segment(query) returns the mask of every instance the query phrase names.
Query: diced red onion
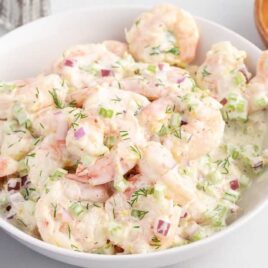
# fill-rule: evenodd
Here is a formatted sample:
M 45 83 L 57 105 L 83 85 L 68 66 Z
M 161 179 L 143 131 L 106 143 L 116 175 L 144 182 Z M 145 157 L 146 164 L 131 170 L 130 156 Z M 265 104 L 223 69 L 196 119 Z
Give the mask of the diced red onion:
M 184 75 L 183 77 L 182 77 L 178 79 L 177 80 L 178 85 L 179 84 L 183 82 L 185 79 Z
M 85 132 L 83 127 L 80 127 L 79 129 L 74 132 L 74 136 L 76 140 L 77 138 L 77 140 L 81 138 L 85 135 Z
M 101 69 L 101 75 L 102 77 L 106 77 L 111 75 L 111 70 L 105 69 Z
M 157 233 L 159 234 L 163 234 L 161 235 L 167 236 L 168 233 L 171 225 L 169 222 L 165 221 L 160 219 L 157 224 Z
M 227 99 L 225 98 L 223 98 L 220 102 L 223 106 L 227 103 Z
M 114 248 L 115 252 L 118 253 L 123 253 L 124 251 L 124 249 L 119 246 L 115 245 Z
M 21 182 L 20 179 L 10 179 L 9 181 L 8 179 L 7 186 L 7 190 L 10 191 L 16 191 L 20 190 L 21 186 Z
M 229 185 L 230 183 L 230 187 L 232 190 L 236 190 L 240 187 L 239 182 L 236 178 L 235 180 L 230 181 Z
M 158 67 L 160 71 L 162 71 L 164 67 L 164 64 L 158 64 Z
M 22 176 L 21 179 L 21 186 L 25 186 L 26 185 L 29 183 L 28 178 L 28 176 L 26 175 L 24 176 Z
M 69 67 L 73 67 L 74 64 L 72 60 L 68 59 L 67 58 L 64 62 L 64 65 Z

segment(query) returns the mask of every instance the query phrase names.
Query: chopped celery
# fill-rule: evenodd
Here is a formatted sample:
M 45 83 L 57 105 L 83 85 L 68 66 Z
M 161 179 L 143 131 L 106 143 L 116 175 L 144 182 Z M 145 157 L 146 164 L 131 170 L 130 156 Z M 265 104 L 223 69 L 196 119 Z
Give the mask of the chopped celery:
M 243 120 L 243 121 L 247 120 L 248 112 L 248 104 L 246 99 L 241 95 L 237 93 L 232 93 L 227 96 L 227 102 L 224 106 L 222 110 L 223 110 L 223 116 L 224 114 L 226 120 Z
M 114 114 L 114 111 L 110 109 L 108 109 L 101 107 L 99 110 L 99 115 L 100 115 L 105 118 L 112 118 Z
M 237 84 L 237 86 L 244 85 L 246 83 L 246 79 L 244 75 L 240 72 L 239 72 L 234 76 L 233 80 L 236 86 Z
M 114 222 L 110 222 L 108 226 L 108 231 L 110 234 L 114 234 L 120 232 L 122 230 L 122 226 L 119 224 L 113 221 Z
M 78 217 L 83 214 L 86 210 L 86 207 L 81 204 L 82 203 L 76 202 L 72 204 L 69 208 L 69 210 L 72 214 L 73 215 L 77 217 Z
M 248 187 L 250 183 L 250 178 L 245 175 L 241 175 L 239 179 L 239 184 L 244 187 Z
M 55 170 L 49 177 L 51 181 L 56 181 L 64 177 L 64 174 L 65 176 L 68 172 L 66 170 L 59 168 Z
M 180 126 L 181 124 L 181 115 L 178 113 L 172 113 L 169 123 L 169 125 L 171 128 L 175 128 Z
M 104 142 L 105 146 L 109 148 L 110 149 L 115 145 L 116 141 L 116 137 L 114 136 L 110 136 L 106 137 Z
M 205 215 L 206 219 L 210 221 L 211 224 L 215 227 L 221 227 L 226 225 L 226 222 L 225 222 L 228 215 L 229 209 L 225 206 L 221 204 L 220 204 L 215 208 L 206 212 Z
M 156 73 L 156 66 L 154 65 L 149 65 L 147 68 L 147 70 L 153 73 Z
M 260 97 L 254 97 L 254 105 L 256 108 L 256 110 L 260 110 L 265 109 L 268 105 L 268 97 L 264 96 Z
M 129 184 L 127 180 L 122 176 L 117 176 L 119 177 L 115 178 L 114 183 L 114 187 L 116 190 L 116 191 L 120 192 L 124 192 L 128 186 Z
M 230 201 L 230 202 L 234 203 L 238 200 L 239 196 L 239 192 L 235 191 L 230 189 L 231 190 L 226 191 L 224 194 L 223 199 Z
M 3 206 L 7 205 L 8 201 L 8 198 L 7 193 L 6 193 L 2 191 L 0 191 L 0 207 Z
M 15 84 L 1 83 L 0 84 L 0 93 L 8 93 L 12 92 L 15 88 L 16 90 L 16 86 Z
M 190 239 L 192 242 L 200 240 L 204 238 L 204 233 L 200 230 L 199 230 L 195 232 L 194 233 L 191 237 Z
M 166 187 L 162 184 L 155 184 L 153 194 L 155 198 L 159 199 L 163 197 L 164 197 L 165 193 L 165 189 Z

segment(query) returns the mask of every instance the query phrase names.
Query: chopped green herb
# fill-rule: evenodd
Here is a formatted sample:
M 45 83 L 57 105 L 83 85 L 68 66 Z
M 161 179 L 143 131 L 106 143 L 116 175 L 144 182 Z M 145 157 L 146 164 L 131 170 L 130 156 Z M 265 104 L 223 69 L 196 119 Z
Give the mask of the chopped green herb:
M 20 219 L 16 219 L 17 221 L 18 222 L 25 227 L 27 227 L 27 224 L 23 221 Z
M 137 202 L 139 197 L 142 196 L 146 197 L 151 194 L 153 194 L 154 190 L 153 188 L 142 188 L 138 190 L 137 190 L 132 194 L 131 199 L 127 202 L 129 203 L 131 207 Z
M 74 115 L 74 120 L 71 125 L 72 128 L 76 128 L 74 127 L 78 126 L 78 121 L 87 117 L 87 115 L 82 113 L 80 110 L 79 112 Z
M 130 146 L 130 150 L 140 159 L 141 159 L 141 153 L 137 146 L 135 144 L 134 146 Z
M 116 137 L 114 136 L 109 136 L 107 137 L 106 137 L 104 141 L 104 145 L 110 149 L 115 145 L 116 141 Z
M 50 180 L 52 181 L 56 181 L 64 177 L 64 174 L 65 176 L 68 172 L 66 170 L 59 168 L 55 170 L 49 177 Z
M 150 243 L 151 246 L 157 248 L 155 249 L 159 249 L 161 246 L 161 241 L 155 236 L 153 236 Z
M 202 77 L 204 78 L 210 75 L 211 75 L 211 73 L 207 71 L 207 67 L 204 67 L 202 73 Z
M 169 53 L 175 55 L 180 55 L 180 51 L 178 47 L 174 47 L 166 51 L 165 52 L 165 53 Z
M 49 93 L 51 96 L 53 100 L 56 107 L 60 109 L 63 109 L 64 107 L 63 103 L 62 102 L 59 98 L 56 91 L 57 91 L 54 87 L 52 91 L 49 91 Z
M 120 102 L 122 99 L 117 96 L 115 98 L 111 99 L 111 101 L 116 102 Z
M 161 138 L 162 137 L 167 135 L 169 131 L 167 127 L 163 124 L 158 132 L 158 134 Z
M 75 251 L 80 252 L 79 248 L 76 246 L 72 244 L 71 243 L 71 248 Z
M 131 211 L 131 216 L 140 219 L 138 220 L 142 220 L 149 211 L 146 211 L 134 209 Z
M 68 236 L 70 240 L 71 238 L 71 229 L 69 223 L 67 227 L 68 229 Z
M 224 170 L 220 173 L 224 174 L 228 174 L 229 173 L 229 169 L 230 165 L 229 157 L 225 158 L 224 160 L 220 160 L 216 161 L 216 162 L 219 168 L 220 167 Z
M 171 106 L 169 104 L 166 108 L 166 113 L 169 114 L 174 112 L 175 110 L 175 105 Z
M 73 100 L 67 105 L 70 107 L 76 107 L 77 106 L 77 102 L 74 100 Z
M 34 145 L 35 146 L 45 138 L 43 137 L 39 137 L 35 140 Z
M 141 19 L 137 19 L 135 23 L 135 24 L 137 27 L 140 23 Z
M 150 55 L 157 55 L 161 53 L 160 48 L 160 46 L 155 46 L 157 47 L 152 47 L 151 50 Z
M 129 138 L 129 134 L 128 131 L 122 131 L 124 130 L 120 131 L 120 137 L 124 140 L 128 139 Z
M 36 94 L 35 95 L 38 100 L 39 96 L 39 92 L 40 94 L 38 87 L 36 87 L 35 91 L 36 89 Z
M 56 218 L 57 210 L 57 204 L 55 204 L 51 203 L 51 205 L 53 208 L 53 217 Z
M 36 153 L 29 153 L 31 154 L 27 154 L 26 157 L 35 157 Z

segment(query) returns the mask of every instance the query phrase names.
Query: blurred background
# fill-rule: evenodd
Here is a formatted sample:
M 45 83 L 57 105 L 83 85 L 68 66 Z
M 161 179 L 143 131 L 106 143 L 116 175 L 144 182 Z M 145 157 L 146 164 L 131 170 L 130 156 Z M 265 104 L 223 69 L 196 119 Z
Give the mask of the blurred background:
M 125 0 L 0 0 L 0 25 L 5 25 L 5 28 L 0 26 L 0 35 L 21 24 L 48 14 L 53 14 L 77 8 L 84 8 L 93 5 L 145 5 L 149 6 L 164 2 L 164 0 L 137 0 L 133 1 Z M 261 48 L 265 47 L 258 33 L 254 20 L 254 0 L 238 0 L 234 1 L 224 0 L 204 0 L 200 1 L 196 0 L 167 0 L 166 2 L 174 3 L 188 10 L 193 14 L 207 18 L 224 25 L 242 35 L 254 43 Z M 268 0 L 258 0 L 255 2 L 268 2 Z M 268 17 L 268 10 L 265 11 Z

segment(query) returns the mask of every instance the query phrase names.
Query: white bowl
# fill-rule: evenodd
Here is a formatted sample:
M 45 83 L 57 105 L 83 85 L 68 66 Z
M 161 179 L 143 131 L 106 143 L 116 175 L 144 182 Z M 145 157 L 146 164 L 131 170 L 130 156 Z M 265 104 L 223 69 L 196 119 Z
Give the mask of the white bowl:
M 83 43 L 97 42 L 109 39 L 124 40 L 124 28 L 129 27 L 138 14 L 147 9 L 143 7 L 105 7 L 81 9 L 44 18 L 17 29 L 0 39 L 0 80 L 11 80 L 35 75 L 49 68 L 52 62 L 62 53 L 64 49 L 76 44 Z M 70 264 L 86 267 L 118 268 L 157 267 L 171 265 L 201 254 L 210 249 L 215 247 L 232 232 L 260 212 L 267 200 L 268 192 L 268 180 L 258 178 L 250 189 L 246 191 L 240 203 L 244 213 L 224 230 L 206 239 L 181 247 L 174 248 L 154 253 L 134 255 L 114 256 L 109 256 L 75 252 L 57 247 L 38 240 L 22 232 L 4 220 L 0 218 L 0 227 L 23 244 L 38 252 L 51 258 Z M 197 63 L 202 61 L 206 52 L 214 42 L 229 40 L 238 48 L 246 51 L 248 55 L 248 66 L 253 73 L 260 51 L 257 47 L 237 34 L 217 24 L 201 18 L 196 18 L 201 35 L 200 45 L 198 51 Z M 266 177 L 266 173 L 261 177 Z

